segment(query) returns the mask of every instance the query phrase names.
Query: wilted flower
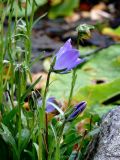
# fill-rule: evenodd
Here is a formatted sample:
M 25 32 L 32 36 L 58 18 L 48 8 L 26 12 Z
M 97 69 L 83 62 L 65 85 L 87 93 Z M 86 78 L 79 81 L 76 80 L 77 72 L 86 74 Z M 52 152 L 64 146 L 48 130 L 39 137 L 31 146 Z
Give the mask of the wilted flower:
M 75 106 L 72 113 L 68 116 L 67 121 L 71 121 L 77 117 L 85 108 L 86 106 L 86 102 L 82 101 L 84 102 L 81 102 Z
M 62 71 L 58 73 L 65 73 L 76 67 L 85 60 L 79 58 L 79 51 L 77 49 L 73 48 L 72 49 L 71 40 L 70 38 L 64 45 L 64 46 L 60 48 L 60 49 L 57 53 L 55 59 L 56 57 L 56 59 L 53 69 L 56 71 L 60 70 Z

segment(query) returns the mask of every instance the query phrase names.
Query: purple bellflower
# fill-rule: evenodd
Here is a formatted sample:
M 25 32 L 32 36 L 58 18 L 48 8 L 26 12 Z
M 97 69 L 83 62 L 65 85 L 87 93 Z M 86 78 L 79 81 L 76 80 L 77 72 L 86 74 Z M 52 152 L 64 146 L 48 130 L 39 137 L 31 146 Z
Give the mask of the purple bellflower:
M 71 40 L 70 38 L 60 49 L 57 53 L 56 55 L 56 59 L 53 69 L 56 71 L 63 70 L 59 73 L 66 73 L 76 67 L 81 63 L 85 60 L 84 59 L 80 59 L 79 56 L 79 51 L 77 49 L 73 48 L 72 49 Z
M 55 111 L 55 107 L 53 106 L 57 105 L 58 107 L 58 104 L 56 100 L 55 101 L 55 97 L 51 97 L 47 99 L 46 106 L 46 112 L 49 113 L 54 112 Z
M 86 102 L 83 101 L 81 102 L 75 106 L 74 107 L 73 111 L 68 117 L 66 120 L 69 121 L 71 121 L 77 117 L 86 107 Z
M 46 104 L 46 113 L 51 113 L 56 111 L 56 109 L 57 108 L 60 108 L 61 106 L 61 104 L 56 101 L 55 97 L 51 97 L 47 99 Z M 42 104 L 42 100 L 40 100 L 39 102 L 38 100 L 38 105 L 41 106 Z M 56 107 L 56 108 L 55 108 L 55 107 Z

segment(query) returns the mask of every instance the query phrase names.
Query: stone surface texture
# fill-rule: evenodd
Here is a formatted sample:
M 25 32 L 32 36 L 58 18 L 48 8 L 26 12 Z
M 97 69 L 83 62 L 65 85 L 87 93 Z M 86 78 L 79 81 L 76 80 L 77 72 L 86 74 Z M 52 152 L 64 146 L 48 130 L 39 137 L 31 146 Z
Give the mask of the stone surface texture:
M 120 160 L 120 106 L 115 109 L 111 110 L 103 119 L 101 125 L 101 130 L 98 138 L 96 152 L 94 153 L 94 157 L 90 160 Z

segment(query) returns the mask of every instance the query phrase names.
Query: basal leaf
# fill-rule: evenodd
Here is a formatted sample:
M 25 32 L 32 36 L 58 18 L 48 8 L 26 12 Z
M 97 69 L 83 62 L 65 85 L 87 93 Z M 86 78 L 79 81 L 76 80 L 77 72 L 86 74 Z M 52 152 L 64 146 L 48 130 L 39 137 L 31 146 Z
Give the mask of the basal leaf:
M 17 156 L 18 154 L 16 143 L 14 138 L 12 134 L 9 130 L 7 126 L 6 126 L 2 123 L 1 122 L 2 128 L 0 131 L 0 134 L 5 142 L 12 146 L 13 149 L 16 154 Z M 2 129 L 3 129 L 3 130 L 2 131 Z
M 26 128 L 24 129 L 22 129 L 21 134 L 21 147 L 20 148 L 21 152 L 24 150 L 29 141 L 30 137 L 30 131 Z

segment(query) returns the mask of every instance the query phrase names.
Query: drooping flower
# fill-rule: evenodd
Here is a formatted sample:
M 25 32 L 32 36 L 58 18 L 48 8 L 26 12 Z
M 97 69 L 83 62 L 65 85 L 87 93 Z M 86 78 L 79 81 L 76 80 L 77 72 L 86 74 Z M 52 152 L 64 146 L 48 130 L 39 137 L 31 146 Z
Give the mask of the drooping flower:
M 46 113 L 50 113 L 58 111 L 57 110 L 56 108 L 60 108 L 61 106 L 61 104 L 56 101 L 55 97 L 51 97 L 47 99 L 46 104 Z M 38 100 L 38 105 L 41 106 L 42 104 L 42 100 L 40 100 L 39 102 Z
M 77 117 L 86 107 L 86 103 L 87 102 L 83 101 L 81 102 L 75 106 L 74 107 L 73 111 L 72 112 L 68 117 L 66 121 L 71 121 Z
M 61 73 L 65 73 L 71 70 L 76 67 L 81 63 L 85 60 L 84 59 L 80 59 L 79 56 L 79 51 L 77 49 L 73 48 L 72 49 L 71 40 L 70 38 L 60 49 L 57 53 L 55 59 L 56 57 L 56 60 L 53 68 L 55 72 L 56 70 L 61 70 Z
M 49 113 L 53 112 L 57 109 L 54 107 L 59 107 L 60 109 L 61 105 L 61 104 L 56 101 L 55 97 L 51 97 L 47 99 L 46 108 L 46 112 Z

